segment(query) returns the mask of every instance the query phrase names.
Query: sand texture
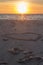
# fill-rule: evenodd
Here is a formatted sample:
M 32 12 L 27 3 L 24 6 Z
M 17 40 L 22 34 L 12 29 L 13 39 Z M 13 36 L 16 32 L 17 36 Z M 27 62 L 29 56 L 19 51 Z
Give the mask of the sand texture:
M 27 20 L 22 21 L 10 20 L 0 20 L 0 61 L 4 61 L 8 63 L 8 65 L 43 65 L 43 62 L 38 63 L 40 62 L 34 60 L 24 64 L 22 62 L 22 64 L 17 62 L 20 58 L 24 57 L 24 56 L 23 52 L 20 52 L 20 53 L 16 55 L 15 53 L 15 55 L 11 53 L 8 52 L 8 49 L 17 47 L 18 48 L 23 49 L 25 51 L 33 51 L 33 53 L 37 56 L 43 57 L 43 20 L 33 20 L 25 21 Z

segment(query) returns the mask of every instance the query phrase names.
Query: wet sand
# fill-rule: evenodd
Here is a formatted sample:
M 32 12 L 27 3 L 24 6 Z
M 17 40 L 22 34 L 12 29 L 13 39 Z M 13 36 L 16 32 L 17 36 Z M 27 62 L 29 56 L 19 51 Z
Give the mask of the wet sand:
M 24 55 L 22 52 L 16 55 L 14 55 L 8 52 L 8 49 L 16 47 L 18 47 L 24 50 L 31 51 L 33 51 L 35 55 L 43 57 L 43 20 L 33 20 L 25 21 L 27 20 L 22 21 L 10 20 L 0 20 L 0 60 L 8 62 L 8 65 L 20 65 L 22 64 L 19 64 L 17 61 L 18 59 L 23 57 Z M 21 65 L 33 65 L 37 65 L 39 63 L 36 61 L 31 61 L 28 63 L 24 64 Z M 43 62 L 41 62 L 40 65 L 43 65 Z

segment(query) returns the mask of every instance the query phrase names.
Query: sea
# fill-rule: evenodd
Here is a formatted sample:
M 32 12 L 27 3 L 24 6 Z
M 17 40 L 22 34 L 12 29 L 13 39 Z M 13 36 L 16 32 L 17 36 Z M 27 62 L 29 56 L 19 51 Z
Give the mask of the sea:
M 26 20 L 43 20 L 43 14 L 0 14 L 0 19 L 4 19 L 13 20 L 23 20 L 21 19 Z

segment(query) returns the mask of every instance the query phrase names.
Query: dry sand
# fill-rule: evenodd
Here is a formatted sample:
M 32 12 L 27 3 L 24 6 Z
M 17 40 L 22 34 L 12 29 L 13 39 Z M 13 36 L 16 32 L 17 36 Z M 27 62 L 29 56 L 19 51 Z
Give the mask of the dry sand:
M 0 60 L 2 60 L 8 62 L 8 65 L 20 65 L 22 64 L 20 64 L 17 62 L 16 61 L 20 58 L 24 56 L 23 53 L 17 54 L 19 55 L 14 55 L 8 52 L 8 49 L 11 48 L 18 47 L 25 50 L 29 51 L 33 51 L 35 55 L 43 57 L 43 20 L 36 20 L 24 21 L 26 20 L 22 21 L 18 21 L 14 20 L 16 21 L 12 20 L 0 20 Z M 35 61 L 30 61 L 29 63 L 23 64 L 22 65 L 37 65 L 37 62 Z M 43 65 L 43 62 L 42 62 L 38 65 Z

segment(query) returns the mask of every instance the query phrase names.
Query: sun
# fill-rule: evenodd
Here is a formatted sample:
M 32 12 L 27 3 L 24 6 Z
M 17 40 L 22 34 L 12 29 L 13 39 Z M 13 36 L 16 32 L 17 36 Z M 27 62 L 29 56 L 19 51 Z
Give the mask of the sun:
M 22 14 L 27 13 L 27 3 L 25 2 L 18 2 L 17 7 L 17 9 L 18 13 Z

